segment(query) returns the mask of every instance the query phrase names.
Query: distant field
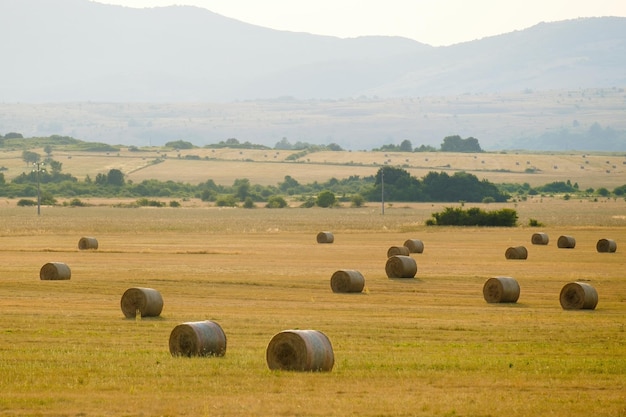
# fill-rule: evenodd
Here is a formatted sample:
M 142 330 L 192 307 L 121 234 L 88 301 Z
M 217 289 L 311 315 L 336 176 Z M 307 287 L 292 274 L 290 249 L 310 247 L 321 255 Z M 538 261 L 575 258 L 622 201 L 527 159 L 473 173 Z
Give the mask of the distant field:
M 124 148 L 118 153 L 94 153 L 59 151 L 53 152 L 53 158 L 63 163 L 63 172 L 70 173 L 82 180 L 88 175 L 93 178 L 99 173 L 106 173 L 113 168 L 122 170 L 128 179 L 136 182 L 148 179 L 169 180 L 197 184 L 211 179 L 219 184 L 230 185 L 238 178 L 248 178 L 254 184 L 275 185 L 283 181 L 285 175 L 290 175 L 301 183 L 323 182 L 333 177 L 340 179 L 354 175 L 363 176 L 375 175 L 381 166 L 386 165 L 404 168 L 417 177 L 422 177 L 430 171 L 465 171 L 496 183 L 529 183 L 532 187 L 556 181 L 569 181 L 579 184 L 580 189 L 605 187 L 610 190 L 626 183 L 626 154 L 554 153 L 487 153 L 473 154 L 436 152 L 432 153 L 369 152 L 319 152 L 307 154 L 295 161 L 285 160 L 293 151 L 234 149 L 214 149 L 198 148 L 179 152 L 154 149 L 134 153 Z M 7 168 L 3 172 L 7 180 L 30 170 L 21 159 L 21 151 L 0 151 L 0 167 Z M 158 158 L 164 159 L 162 163 L 153 163 Z M 41 155 L 45 155 L 42 149 L 38 151 Z
M 31 208 L 17 208 L 0 201 L 0 393 L 0 414 L 10 416 L 253 416 L 544 416 L 569 417 L 626 415 L 625 266 L 626 219 L 623 200 L 579 201 L 539 197 L 515 204 L 522 225 L 530 218 L 540 219 L 546 227 L 487 228 L 425 227 L 424 222 L 441 204 L 392 204 L 382 216 L 378 204 L 360 208 L 251 210 L 198 207 L 125 209 L 109 207 L 43 207 L 41 217 Z M 281 330 L 318 329 L 330 338 L 336 363 L 330 373 L 305 373 L 268 370 L 264 354 L 271 338 Z M 223 358 L 172 358 L 167 347 L 170 333 L 179 323 L 209 319 L 220 323 L 227 336 L 227 352 Z M 160 318 L 125 319 L 119 307 L 124 290 L 138 286 L 157 289 L 165 300 Z M 388 279 L 385 274 L 386 250 L 412 237 L 423 240 L 425 253 L 412 255 L 419 266 L 415 279 Z M 561 287 L 574 280 L 592 284 L 600 296 L 596 310 L 566 311 L 558 304 Z M 517 304 L 487 304 L 481 293 L 485 280 L 495 276 L 513 276 L 522 287 Z M 343 268 L 360 270 L 366 278 L 366 290 L 360 294 L 334 294 L 329 284 L 332 273 Z M 70 281 L 40 281 L 40 266 L 51 261 L 66 262 L 73 272 Z M 505 260 L 504 253 L 508 246 L 526 245 L 528 260 Z M 612 238 L 619 244 L 616 254 L 597 253 L 595 246 L 599 238 Z M 94 251 L 79 251 L 76 246 L 81 236 L 96 236 L 100 247 Z M 575 249 L 558 249 L 555 242 L 562 233 L 576 237 Z M 323 229 L 335 233 L 333 245 L 316 244 L 315 235 Z M 540 230 L 551 237 L 548 246 L 530 245 L 530 236 Z

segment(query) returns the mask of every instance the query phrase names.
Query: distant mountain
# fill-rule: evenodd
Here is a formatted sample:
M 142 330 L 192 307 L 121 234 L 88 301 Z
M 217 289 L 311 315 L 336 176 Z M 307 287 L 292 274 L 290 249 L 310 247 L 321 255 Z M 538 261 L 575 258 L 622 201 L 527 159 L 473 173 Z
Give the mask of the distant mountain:
M 272 30 L 230 19 L 200 8 L 185 6 L 138 9 L 102 4 L 85 0 L 2 0 L 0 4 L 0 56 L 4 57 L 0 70 L 0 100 L 7 102 L 62 102 L 75 101 L 126 102 L 178 102 L 201 101 L 212 102 L 290 97 L 298 99 L 333 99 L 364 96 L 399 97 L 553 89 L 625 86 L 626 79 L 626 18 L 591 18 L 540 24 L 525 30 L 446 47 L 433 47 L 400 37 L 363 37 L 348 39 Z

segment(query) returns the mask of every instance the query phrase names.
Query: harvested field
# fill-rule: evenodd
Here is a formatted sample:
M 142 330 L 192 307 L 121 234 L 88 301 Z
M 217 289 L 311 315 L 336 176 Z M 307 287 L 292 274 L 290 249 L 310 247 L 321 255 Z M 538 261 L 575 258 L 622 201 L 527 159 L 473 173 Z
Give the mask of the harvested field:
M 528 246 L 528 261 L 511 263 L 502 256 L 503 248 L 529 241 L 533 228 L 425 227 L 423 221 L 445 204 L 394 204 L 381 215 L 379 205 L 360 208 L 252 210 L 201 207 L 149 209 L 43 207 L 40 218 L 33 209 L 3 205 L 0 232 L 0 324 L 2 334 L 0 354 L 0 413 L 15 416 L 48 415 L 194 415 L 248 416 L 252 415 L 357 416 L 546 415 L 568 417 L 595 414 L 617 416 L 625 414 L 626 347 L 624 339 L 626 309 L 625 252 L 597 253 L 596 242 L 607 235 L 619 242 L 626 240 L 625 201 L 567 201 L 546 198 L 516 203 L 522 225 L 531 217 L 543 222 L 542 231 L 554 237 L 566 234 L 576 235 L 576 249 L 567 251 L 553 244 Z M 267 369 L 266 349 L 273 336 L 284 329 L 317 329 L 331 339 L 335 361 L 331 372 L 291 372 Z M 219 322 L 228 338 L 228 352 L 222 357 L 173 357 L 168 348 L 169 335 L 177 324 L 207 320 Z M 388 242 L 402 242 L 418 235 L 428 249 L 415 258 L 420 272 L 415 279 L 389 280 L 384 272 Z M 168 305 L 160 316 L 129 320 L 120 313 L 120 294 L 130 287 L 158 288 Z M 595 310 L 565 311 L 558 302 L 561 289 L 569 282 L 586 282 L 596 288 L 600 298 Z M 482 291 L 486 279 L 497 276 L 515 277 L 523 290 L 518 303 L 485 303 Z M 367 291 L 353 295 L 338 295 L 329 290 L 329 278 L 338 268 L 357 268 L 367 279 Z M 72 267 L 72 279 L 62 282 L 40 281 L 36 271 L 51 259 L 61 259 Z M 76 237 L 88 232 L 107 244 L 96 251 L 77 251 Z M 319 245 L 313 236 L 330 227 L 338 238 L 332 245 Z

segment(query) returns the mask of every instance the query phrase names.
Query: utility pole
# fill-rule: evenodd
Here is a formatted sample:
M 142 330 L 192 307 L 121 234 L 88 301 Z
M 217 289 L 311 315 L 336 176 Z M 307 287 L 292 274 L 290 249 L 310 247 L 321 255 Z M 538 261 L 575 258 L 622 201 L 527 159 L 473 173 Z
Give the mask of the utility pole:
M 384 215 L 384 174 L 384 168 L 385 167 L 381 168 L 381 195 L 382 211 L 382 215 Z
M 40 184 L 40 172 L 45 171 L 45 169 L 43 169 L 44 163 L 42 162 L 37 162 L 33 163 L 34 168 L 33 171 L 36 172 L 37 184 L 37 215 L 40 216 L 41 199 Z

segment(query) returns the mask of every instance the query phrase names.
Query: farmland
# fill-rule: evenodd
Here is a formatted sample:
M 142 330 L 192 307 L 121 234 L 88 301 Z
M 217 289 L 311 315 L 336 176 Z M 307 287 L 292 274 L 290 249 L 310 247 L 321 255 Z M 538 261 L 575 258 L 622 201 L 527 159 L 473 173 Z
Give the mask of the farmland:
M 581 189 L 604 187 L 612 189 L 625 183 L 626 167 L 626 155 L 619 153 L 530 153 L 518 152 L 500 153 L 388 152 L 358 151 L 314 152 L 291 160 L 295 151 L 242 149 L 220 149 L 198 148 L 177 151 L 171 149 L 156 147 L 131 151 L 127 148 L 121 148 L 119 152 L 83 152 L 59 149 L 54 151 L 50 157 L 62 163 L 63 173 L 69 173 L 83 181 L 87 175 L 93 179 L 99 173 L 105 173 L 114 168 L 122 171 L 128 180 L 138 182 L 148 179 L 180 181 L 186 183 L 197 184 L 211 179 L 218 184 L 232 185 L 236 178 L 249 178 L 252 184 L 275 185 L 282 181 L 285 175 L 290 175 L 301 183 L 324 182 L 334 177 L 340 179 L 356 175 L 361 177 L 375 175 L 380 167 L 385 165 L 401 167 L 417 177 L 421 177 L 432 171 L 465 171 L 495 183 L 527 183 L 534 187 L 554 181 L 568 181 L 579 184 Z M 32 169 L 22 161 L 22 150 L 6 149 L 0 151 L 0 166 L 7 181 Z M 32 149 L 41 155 L 45 155 L 44 149 Z
M 431 212 L 443 206 L 438 204 L 392 205 L 381 216 L 379 204 L 360 208 L 256 210 L 210 208 L 199 203 L 182 208 L 44 207 L 38 218 L 32 209 L 3 204 L 0 232 L 0 327 L 2 334 L 0 353 L 0 412 L 4 415 L 96 416 L 107 415 L 149 416 L 350 415 L 368 416 L 533 415 L 580 416 L 592 414 L 625 416 L 624 377 L 626 373 L 624 255 L 621 246 L 612 254 L 596 253 L 595 244 L 600 237 L 626 242 L 626 220 L 623 200 L 579 201 L 537 197 L 516 205 L 522 224 L 529 218 L 541 219 L 552 241 L 546 246 L 529 245 L 534 228 L 464 228 L 423 226 Z M 320 330 L 330 338 L 336 359 L 333 371 L 325 373 L 270 371 L 265 361 L 265 347 L 276 332 L 292 328 Z M 176 358 L 168 353 L 168 335 L 178 323 L 210 319 L 220 324 L 229 339 L 226 355 L 218 358 Z M 159 318 L 125 319 L 120 309 L 120 297 L 128 287 L 155 287 L 164 297 L 164 310 Z M 387 248 L 417 237 L 425 243 L 424 253 L 412 255 L 419 265 L 415 279 L 387 279 L 384 270 Z M 572 280 L 587 282 L 597 289 L 600 302 L 595 310 L 565 311 L 559 305 L 559 289 Z M 520 282 L 521 296 L 516 304 L 487 304 L 481 295 L 484 282 L 492 276 L 512 276 Z M 366 277 L 366 288 L 362 294 L 335 294 L 328 283 L 334 270 L 357 269 Z M 50 261 L 66 262 L 73 271 L 68 281 L 39 281 L 38 268 Z M 528 246 L 528 260 L 505 260 L 505 248 L 519 244 Z M 85 234 L 98 237 L 99 249 L 79 252 L 76 243 Z M 556 240 L 561 233 L 576 236 L 576 249 L 557 249 Z M 318 245 L 314 237 L 319 230 L 333 230 L 335 243 Z
M 197 199 L 188 199 L 178 208 L 119 208 L 120 199 L 88 199 L 89 207 L 43 206 L 39 217 L 33 207 L 16 207 L 16 198 L 0 199 L 0 254 L 0 414 L 10 416 L 248 416 L 252 415 L 349 416 L 514 416 L 547 415 L 560 416 L 626 416 L 625 268 L 626 202 L 613 196 L 564 199 L 560 196 L 538 195 L 507 203 L 475 204 L 482 209 L 515 208 L 521 225 L 513 228 L 427 227 L 424 222 L 449 203 L 387 203 L 383 216 L 379 202 L 358 207 L 265 209 L 219 208 Z M 623 154 L 472 154 L 349 152 L 310 153 L 295 163 L 286 160 L 292 151 L 201 149 L 176 151 L 152 149 L 105 154 L 54 150 L 53 157 L 80 180 L 117 167 L 134 182 L 152 178 L 198 183 L 210 179 L 228 185 L 237 178 L 249 178 L 252 183 L 276 184 L 289 174 L 303 183 L 357 175 L 373 175 L 383 164 L 401 166 L 418 176 L 431 170 L 464 170 L 495 182 L 527 182 L 535 185 L 568 180 L 579 183 L 581 189 L 624 185 Z M 331 372 L 307 373 L 268 370 L 264 352 L 274 334 L 287 329 L 316 329 L 330 337 L 336 362 Z M 201 358 L 172 357 L 167 347 L 170 333 L 179 323 L 209 319 L 221 324 L 228 339 L 225 357 Z M 120 308 L 120 297 L 130 287 L 155 288 L 163 295 L 164 309 L 158 318 L 126 319 Z M 419 270 L 413 279 L 388 279 L 385 273 L 386 250 L 412 237 L 423 240 L 425 253 L 413 254 Z M 564 285 L 578 280 L 596 287 L 600 299 L 596 310 L 567 311 L 559 305 L 559 292 Z M 497 276 L 515 277 L 522 291 L 516 304 L 486 304 L 481 291 L 486 279 Z M 339 269 L 357 269 L 366 277 L 363 294 L 337 294 L 330 291 L 330 276 Z M 27 170 L 18 150 L 4 150 L 0 158 L 7 181 Z M 71 280 L 41 281 L 38 270 L 48 262 L 65 262 L 71 269 Z M 505 260 L 505 249 L 522 244 L 528 248 L 528 260 Z M 596 242 L 602 238 L 614 239 L 619 247 L 615 253 L 597 253 Z M 95 236 L 99 242 L 98 250 L 79 251 L 77 244 L 83 236 Z M 561 234 L 576 237 L 575 249 L 558 249 L 555 242 Z M 547 246 L 530 245 L 531 235 L 539 230 L 551 236 Z M 316 244 L 315 235 L 324 229 L 335 233 L 334 244 Z M 541 228 L 527 227 L 531 218 L 543 223 Z

